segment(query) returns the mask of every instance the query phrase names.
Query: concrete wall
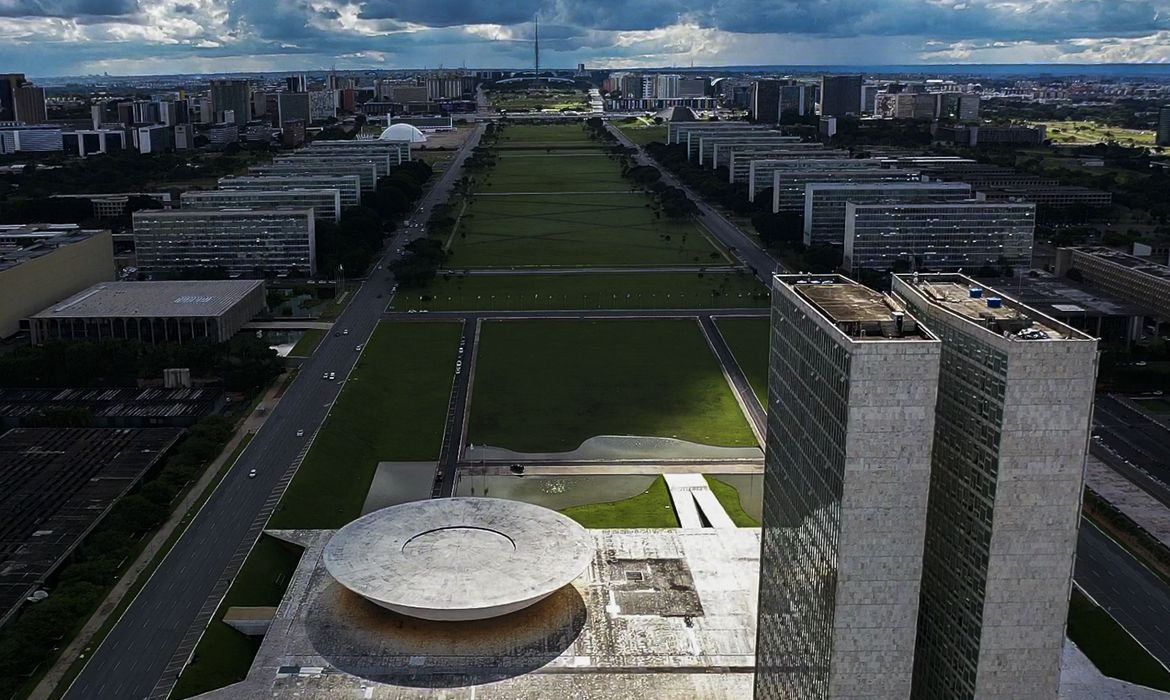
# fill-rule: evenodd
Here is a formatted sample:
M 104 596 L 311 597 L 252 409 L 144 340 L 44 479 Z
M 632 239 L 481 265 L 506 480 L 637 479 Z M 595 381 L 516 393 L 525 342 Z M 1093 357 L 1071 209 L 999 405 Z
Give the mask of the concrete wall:
M 110 231 L 103 231 L 85 239 L 69 244 L 0 272 L 0 337 L 9 337 L 19 332 L 19 321 L 99 282 L 113 281 L 116 271 L 113 254 L 112 237 Z

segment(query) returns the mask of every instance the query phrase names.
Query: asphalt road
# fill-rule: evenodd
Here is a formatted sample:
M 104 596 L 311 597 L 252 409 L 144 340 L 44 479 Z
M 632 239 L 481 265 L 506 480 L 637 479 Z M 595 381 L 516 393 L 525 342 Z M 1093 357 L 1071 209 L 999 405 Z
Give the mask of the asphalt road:
M 1170 666 L 1170 587 L 1091 523 L 1082 520 L 1079 538 L 1074 578 L 1079 586 L 1108 611 L 1140 642 L 1165 665 Z
M 1094 434 L 1100 436 L 1098 442 L 1118 458 L 1140 469 L 1164 484 L 1170 485 L 1170 430 L 1114 397 L 1100 394 L 1095 400 L 1094 423 Z
M 728 377 L 741 405 L 746 409 L 747 417 L 753 424 L 753 429 L 763 449 L 767 430 L 767 421 L 765 409 L 750 385 L 742 369 L 718 328 L 713 317 L 709 315 L 703 315 L 698 319 L 717 359 L 721 364 Z
M 607 121 L 606 127 L 624 145 L 638 150 L 637 160 L 644 165 L 652 165 L 661 171 L 663 181 L 669 185 L 683 189 L 696 204 L 700 210 L 699 220 L 726 248 L 733 249 L 733 254 L 755 270 L 756 276 L 771 289 L 771 274 L 789 272 L 783 265 L 764 250 L 749 236 L 679 181 L 667 170 L 658 165 L 636 144 L 631 141 L 617 128 Z
M 334 327 L 350 331 L 344 336 L 327 335 L 314 354 L 303 362 L 300 373 L 232 469 L 97 650 L 64 696 L 70 700 L 137 700 L 148 697 L 165 698 L 194 643 L 190 632 L 236 552 L 251 534 L 253 522 L 272 502 L 272 495 L 326 417 L 358 357 L 355 346 L 367 341 L 380 319 L 387 302 L 377 295 L 387 295 L 393 280 L 387 269 L 378 269 L 357 291 Z M 435 204 L 445 201 L 465 158 L 483 131 L 480 125 L 423 201 L 414 215 L 424 221 Z M 337 381 L 322 380 L 323 372 L 336 372 Z M 391 251 L 403 242 L 400 235 L 390 246 Z M 246 477 L 250 469 L 258 471 L 255 479 Z M 305 430 L 305 437 L 294 437 L 299 428 Z M 381 262 L 386 263 L 395 257 L 388 253 Z

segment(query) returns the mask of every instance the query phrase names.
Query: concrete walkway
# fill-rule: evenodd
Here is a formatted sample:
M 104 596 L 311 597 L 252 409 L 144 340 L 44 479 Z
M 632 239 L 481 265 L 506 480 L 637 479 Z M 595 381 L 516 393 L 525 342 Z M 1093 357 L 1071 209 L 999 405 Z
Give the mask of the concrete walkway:
M 198 480 L 174 509 L 168 519 L 155 533 L 142 551 L 110 591 L 94 613 L 59 656 L 29 696 L 29 700 L 47 700 L 81 653 L 89 651 L 95 635 L 114 612 L 142 575 L 146 574 L 154 559 L 176 530 L 189 522 L 192 507 L 203 495 L 223 465 L 246 436 L 257 432 L 270 414 L 270 410 L 261 415 L 256 409 L 242 422 L 219 456 L 207 466 Z M 257 406 L 271 409 L 279 402 L 286 377 L 282 375 L 273 383 Z
M 705 478 L 702 474 L 663 474 L 668 487 L 680 524 L 681 528 L 703 528 L 703 518 L 715 528 L 735 528 L 736 526 L 714 494 Z
M 1140 487 L 1091 454 L 1087 456 L 1085 482 L 1086 486 L 1119 510 L 1166 546 L 1170 548 L 1170 510 Z
M 765 471 L 762 460 L 729 462 L 699 460 L 692 463 L 646 463 L 641 461 L 631 462 L 616 461 L 611 463 L 585 464 L 523 464 L 525 476 L 647 475 L 701 474 L 761 474 Z M 477 462 L 461 462 L 458 467 L 461 476 L 474 475 L 513 475 L 509 465 L 495 464 L 484 465 Z

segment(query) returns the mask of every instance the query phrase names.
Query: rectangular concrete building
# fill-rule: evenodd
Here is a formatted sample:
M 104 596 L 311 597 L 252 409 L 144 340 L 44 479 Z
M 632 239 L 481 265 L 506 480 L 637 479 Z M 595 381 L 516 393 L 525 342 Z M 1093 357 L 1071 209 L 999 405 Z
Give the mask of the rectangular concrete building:
M 898 301 L 837 275 L 778 275 L 774 277 L 769 365 L 768 428 L 765 468 L 755 697 L 760 700 L 818 700 L 828 698 L 905 699 L 911 689 L 940 345 Z
M 111 232 L 107 230 L 86 230 L 72 225 L 43 227 L 38 225 L 4 227 L 4 236 L 16 247 L 0 254 L 0 338 L 6 338 L 20 332 L 22 320 L 45 307 L 98 282 L 113 280 L 116 273 Z
M 910 275 L 894 275 L 893 290 L 942 342 L 919 616 L 913 699 L 976 698 L 983 700 L 1011 700 L 1058 697 L 1063 641 L 1080 517 L 1084 464 L 1090 435 L 1098 353 L 1096 340 L 962 275 Z
M 887 202 L 956 201 L 972 199 L 971 187 L 963 183 L 933 182 L 879 182 L 875 183 L 814 183 L 806 185 L 804 207 L 804 245 L 843 245 L 845 229 L 845 206 L 848 201 L 860 204 Z
M 746 145 L 740 144 L 729 148 L 726 157 L 728 168 L 728 181 L 732 183 L 739 182 L 746 182 L 750 172 L 750 164 L 755 160 L 789 160 L 793 161 L 822 159 L 839 157 L 847 153 L 843 151 L 823 148 L 817 144 L 786 144 L 765 146 L 761 145 Z
M 320 176 L 324 175 L 339 176 L 359 176 L 360 184 L 362 192 L 370 192 L 374 190 L 378 176 L 377 167 L 374 163 L 339 163 L 304 160 L 281 162 L 249 167 L 249 176 Z
M 411 160 L 411 145 L 409 141 L 374 139 L 353 139 L 351 140 L 328 140 L 312 141 L 307 144 L 308 150 L 314 152 L 347 153 L 384 153 L 390 155 L 392 164 L 400 164 Z M 450 123 L 449 116 L 446 123 Z
M 35 345 L 54 340 L 137 340 L 148 343 L 205 341 L 214 343 L 225 342 L 266 307 L 265 288 L 263 280 L 196 280 L 186 281 L 108 282 L 96 285 L 38 313 L 31 318 L 32 340 Z
M 789 211 L 797 212 L 803 211 L 806 190 L 808 183 L 854 183 L 877 182 L 920 182 L 919 171 L 890 168 L 852 168 L 828 170 L 773 168 L 771 174 L 772 212 Z
M 702 134 L 698 135 L 699 145 L 697 152 L 698 164 L 713 168 L 718 166 L 714 161 L 716 145 L 726 146 L 734 144 L 783 145 L 798 147 L 805 147 L 822 148 L 821 144 L 817 143 L 802 144 L 800 138 L 795 136 L 785 136 L 778 132 L 748 133 L 735 133 L 717 132 L 713 134 Z
M 357 153 L 326 151 L 317 152 L 306 149 L 289 154 L 274 156 L 272 164 L 298 163 L 303 162 L 313 163 L 347 165 L 353 164 L 358 165 L 373 164 L 376 169 L 376 177 L 383 177 L 389 174 L 389 170 L 392 164 L 397 166 L 397 162 L 392 163 L 390 155 L 385 153 Z
M 956 272 L 965 268 L 976 275 L 981 268 L 1007 265 L 1014 269 L 1026 269 L 1031 266 L 1035 223 L 1035 204 L 964 201 L 952 202 L 860 204 L 847 202 L 845 215 L 844 266 L 852 275 L 862 269 L 886 271 L 897 269 L 939 272 Z
M 361 205 L 362 179 L 357 175 L 305 174 L 275 174 L 267 176 L 241 176 L 220 178 L 217 184 L 220 190 L 249 190 L 268 191 L 310 189 L 339 190 L 342 208 Z
M 139 268 L 148 274 L 176 275 L 198 270 L 209 274 L 306 276 L 316 273 L 315 219 L 312 209 L 240 209 L 212 210 L 141 210 L 133 214 L 134 239 Z
M 1078 275 L 1084 282 L 1149 310 L 1161 320 L 1170 319 L 1170 267 L 1119 251 L 1103 247 L 1084 246 L 1058 249 L 1056 260 L 1056 275 L 1067 276 L 1070 270 L 1076 270 Z
M 184 192 L 181 196 L 181 208 L 186 209 L 257 208 L 312 208 L 316 218 L 337 222 L 341 218 L 341 192 L 336 189 L 287 189 L 283 190 L 236 190 L 192 191 Z
M 870 158 L 861 159 L 850 158 L 847 152 L 842 152 L 838 155 L 805 159 L 776 159 L 754 158 L 749 161 L 748 174 L 746 181 L 749 186 L 749 197 L 753 202 L 755 193 L 772 186 L 773 173 L 780 169 L 795 169 L 799 168 L 824 171 L 842 169 L 874 169 L 887 167 L 882 159 Z

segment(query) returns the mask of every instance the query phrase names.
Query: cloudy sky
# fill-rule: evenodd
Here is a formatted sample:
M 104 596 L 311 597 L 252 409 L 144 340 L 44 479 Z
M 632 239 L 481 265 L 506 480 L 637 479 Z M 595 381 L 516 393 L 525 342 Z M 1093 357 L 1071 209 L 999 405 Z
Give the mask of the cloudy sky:
M 1067 62 L 1071 63 L 1170 62 L 1170 0 L 19 0 L 0 0 L 0 72 L 23 72 L 33 76 L 97 73 L 125 74 L 342 68 L 459 66 L 523 67 L 531 64 L 531 18 L 538 12 L 541 18 L 542 66 L 571 67 L 580 61 L 596 67 L 777 64 L 986 63 Z

